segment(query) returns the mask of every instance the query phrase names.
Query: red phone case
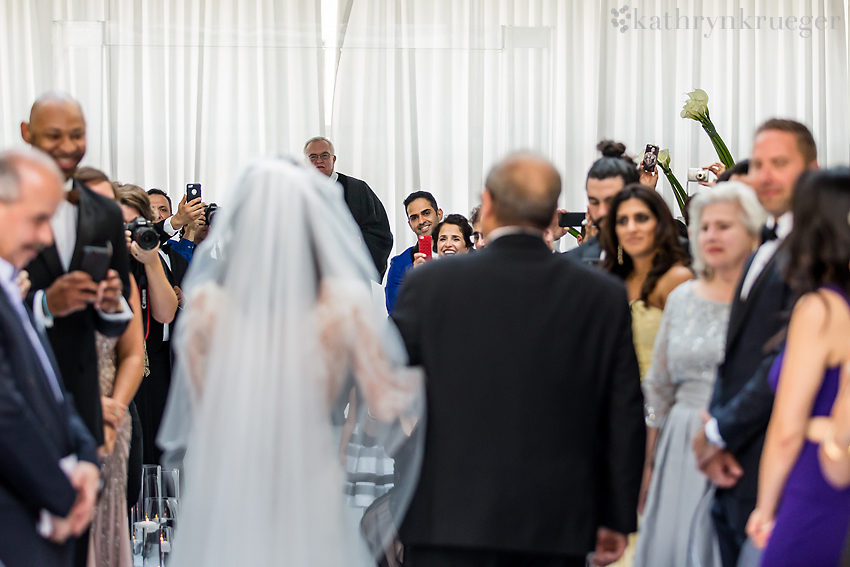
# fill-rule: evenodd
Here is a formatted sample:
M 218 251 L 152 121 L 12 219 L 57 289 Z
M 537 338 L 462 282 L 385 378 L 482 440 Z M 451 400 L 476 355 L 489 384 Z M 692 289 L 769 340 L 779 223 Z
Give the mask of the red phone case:
M 432 236 L 428 235 L 423 236 L 419 236 L 418 245 L 419 243 L 419 253 L 425 254 L 428 260 L 432 259 Z

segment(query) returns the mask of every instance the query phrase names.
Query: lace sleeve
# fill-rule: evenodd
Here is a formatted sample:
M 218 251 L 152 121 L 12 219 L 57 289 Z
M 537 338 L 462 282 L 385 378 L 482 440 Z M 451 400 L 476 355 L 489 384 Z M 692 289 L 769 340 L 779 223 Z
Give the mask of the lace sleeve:
M 181 345 L 182 355 L 187 359 L 185 365 L 196 401 L 202 397 L 207 364 L 207 360 L 216 318 L 216 311 L 220 309 L 223 298 L 220 288 L 215 283 L 207 283 L 197 288 L 187 299 L 187 305 L 182 316 L 183 340 Z
M 672 381 L 668 364 L 669 332 L 670 322 L 676 315 L 677 302 L 671 302 L 668 298 L 668 303 L 663 313 L 661 322 L 655 339 L 651 364 L 642 385 L 646 402 L 646 423 L 648 427 L 660 428 L 670 408 L 674 404 L 676 386 Z

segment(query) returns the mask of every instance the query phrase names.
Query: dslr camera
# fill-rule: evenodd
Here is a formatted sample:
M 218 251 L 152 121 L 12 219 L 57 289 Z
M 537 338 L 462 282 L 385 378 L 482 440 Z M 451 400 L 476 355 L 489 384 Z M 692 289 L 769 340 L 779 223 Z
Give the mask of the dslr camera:
M 132 240 L 136 242 L 141 249 L 149 251 L 155 249 L 159 243 L 159 235 L 151 222 L 141 217 L 138 217 L 125 225 L 125 230 L 130 231 Z
M 210 203 L 205 206 L 204 211 L 205 219 L 205 223 L 207 226 L 211 226 L 213 219 L 216 214 L 219 207 L 216 203 Z

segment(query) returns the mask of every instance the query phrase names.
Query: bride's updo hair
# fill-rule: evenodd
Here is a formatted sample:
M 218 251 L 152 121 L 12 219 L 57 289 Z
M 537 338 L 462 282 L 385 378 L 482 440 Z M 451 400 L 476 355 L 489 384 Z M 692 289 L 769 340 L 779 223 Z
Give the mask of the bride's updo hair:
M 626 146 L 621 143 L 609 140 L 603 140 L 597 145 L 597 149 L 602 153 L 602 157 L 595 161 L 588 172 L 587 178 L 602 180 L 615 177 L 621 177 L 625 186 L 634 183 L 638 183 L 640 179 L 636 163 L 629 157 L 625 154 Z

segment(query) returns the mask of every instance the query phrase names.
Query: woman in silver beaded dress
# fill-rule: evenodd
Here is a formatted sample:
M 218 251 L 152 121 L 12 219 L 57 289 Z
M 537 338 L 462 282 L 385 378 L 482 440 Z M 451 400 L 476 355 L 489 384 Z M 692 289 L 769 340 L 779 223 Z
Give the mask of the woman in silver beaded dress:
M 102 398 L 105 443 L 100 452 L 103 467 L 102 472 L 103 489 L 98 500 L 89 534 L 87 567 L 132 567 L 133 563 L 128 522 L 127 497 L 127 470 L 132 426 L 127 407 L 134 396 L 141 382 L 145 368 L 145 360 L 139 292 L 135 280 L 131 274 L 129 303 L 134 315 L 126 330 L 119 338 L 108 338 L 96 332 L 96 344 L 98 356 L 99 382 Z M 91 189 L 110 198 L 115 198 L 112 187 L 108 182 L 104 184 L 88 184 Z
M 709 487 L 706 477 L 699 471 L 691 447 L 692 436 L 702 427 L 701 413 L 707 409 L 713 389 L 718 365 L 723 361 L 731 303 L 746 260 L 758 244 L 758 237 L 765 215 L 752 190 L 741 182 L 727 182 L 701 191 L 691 202 L 690 240 L 697 279 L 683 283 L 669 294 L 656 340 L 650 369 L 642 385 L 647 403 L 648 449 L 644 479 L 650 479 L 641 489 L 641 502 L 644 513 L 640 526 L 634 565 L 638 567 L 681 567 L 693 564 L 689 552 L 692 530 L 700 501 Z M 707 567 L 719 564 L 719 557 L 713 554 L 713 544 L 698 550 L 700 566 Z M 700 540 L 710 540 L 711 533 L 697 533 Z M 708 531 L 697 522 L 696 531 Z

